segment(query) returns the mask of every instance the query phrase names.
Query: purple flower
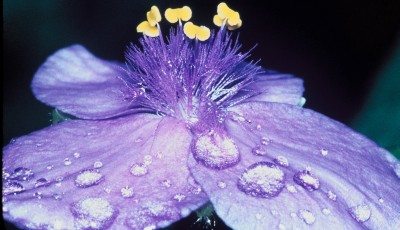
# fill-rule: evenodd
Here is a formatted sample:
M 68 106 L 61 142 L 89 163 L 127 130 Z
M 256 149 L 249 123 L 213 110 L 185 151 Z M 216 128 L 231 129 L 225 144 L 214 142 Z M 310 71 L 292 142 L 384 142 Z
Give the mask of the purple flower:
M 239 53 L 240 45 L 225 28 L 241 27 L 240 17 L 240 24 L 233 24 L 211 33 L 205 41 L 188 38 L 181 24 L 171 31 L 167 40 L 161 36 L 150 37 L 144 36 L 140 41 L 141 47 L 131 45 L 126 53 L 127 65 L 98 59 L 81 46 L 76 45 L 65 48 L 50 56 L 33 77 L 32 90 L 39 100 L 77 118 L 32 133 L 14 140 L 3 149 L 3 217 L 23 228 L 36 229 L 151 229 L 164 227 L 186 216 L 209 201 L 226 224 L 235 229 L 290 229 L 294 228 L 369 229 L 400 229 L 400 162 L 389 153 L 368 139 L 345 126 L 318 113 L 301 107 L 303 89 L 302 80 L 289 75 L 262 69 L 253 63 L 244 61 L 250 53 Z

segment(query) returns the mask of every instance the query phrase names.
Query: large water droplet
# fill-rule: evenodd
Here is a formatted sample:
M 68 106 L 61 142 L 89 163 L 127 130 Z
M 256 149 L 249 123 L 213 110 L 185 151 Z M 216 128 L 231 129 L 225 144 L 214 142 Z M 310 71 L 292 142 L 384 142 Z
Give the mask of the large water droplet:
M 47 179 L 43 178 L 38 179 L 35 183 L 35 188 L 46 186 L 50 185 L 50 183 Z
M 125 187 L 121 189 L 121 194 L 123 198 L 129 198 L 133 197 L 134 193 L 133 188 L 128 186 L 125 186 Z
M 75 218 L 75 227 L 78 229 L 104 229 L 108 227 L 113 221 L 116 214 L 116 210 L 109 202 L 109 201 L 103 198 L 85 198 L 76 203 L 72 205 L 72 212 Z
M 309 225 L 314 223 L 316 219 L 315 218 L 315 217 L 312 212 L 308 211 L 310 210 L 306 210 L 302 209 L 304 210 L 299 210 L 298 215 L 300 218 L 301 219 L 307 224 L 309 224 Z
M 3 195 L 14 194 L 16 194 L 24 191 L 25 190 L 22 184 L 18 183 L 19 182 L 10 181 L 6 181 L 3 186 L 3 192 L 2 190 Z
M 130 173 L 135 176 L 142 176 L 147 174 L 148 172 L 147 166 L 144 164 L 135 164 L 137 163 L 133 164 L 130 170 Z
M 26 168 L 22 167 L 17 167 L 9 177 L 9 179 L 21 181 L 27 181 L 33 178 L 34 176 L 34 174 L 31 169 Z
M 250 196 L 266 198 L 271 198 L 277 196 L 282 190 L 284 186 L 284 172 L 276 165 L 272 163 L 268 162 L 259 162 L 252 165 L 244 172 L 243 172 L 238 181 L 238 188 L 245 193 Z
M 239 152 L 237 147 L 233 140 L 226 135 L 213 132 L 214 133 L 201 135 L 194 139 L 192 146 L 193 157 L 204 165 L 209 168 L 221 170 L 221 169 L 225 169 L 237 164 L 239 162 L 240 158 Z
M 293 178 L 294 182 L 298 184 L 309 191 L 313 191 L 319 189 L 320 185 L 319 179 L 308 171 L 306 170 L 302 170 L 304 171 L 297 172 L 294 176 Z
M 83 170 L 76 176 L 75 180 L 75 184 L 76 186 L 84 188 L 99 184 L 104 178 L 104 176 L 98 172 L 94 170 Z
M 371 212 L 368 206 L 364 204 L 360 205 L 359 205 L 349 208 L 349 212 L 350 214 L 356 221 L 361 223 L 366 221 L 369 220 L 370 216 L 371 216 Z

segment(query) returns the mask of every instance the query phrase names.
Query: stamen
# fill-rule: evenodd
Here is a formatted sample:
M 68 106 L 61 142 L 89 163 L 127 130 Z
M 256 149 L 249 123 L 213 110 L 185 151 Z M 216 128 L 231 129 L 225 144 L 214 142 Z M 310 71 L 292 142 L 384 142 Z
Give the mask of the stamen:
M 179 20 L 184 21 L 188 21 L 192 17 L 192 13 L 191 9 L 187 6 L 185 6 L 181 8 L 174 8 L 176 9 L 168 8 L 165 12 L 165 17 L 167 21 L 171 23 L 175 23 Z
M 159 10 L 157 6 L 152 6 L 150 11 L 147 12 L 147 20 L 150 24 L 150 25 L 154 27 L 157 23 L 161 21 L 162 18 Z
M 185 35 L 189 37 L 191 39 L 197 38 L 198 40 L 203 41 L 207 40 L 210 36 L 210 29 L 204 26 L 199 26 L 195 25 L 191 22 L 187 22 L 184 26 L 184 31 Z
M 214 24 L 220 27 L 226 24 L 228 29 L 231 30 L 237 29 L 237 28 L 241 27 L 242 23 L 239 13 L 235 11 L 228 7 L 226 3 L 223 2 L 218 5 L 217 10 L 217 15 L 214 16 L 213 20 Z

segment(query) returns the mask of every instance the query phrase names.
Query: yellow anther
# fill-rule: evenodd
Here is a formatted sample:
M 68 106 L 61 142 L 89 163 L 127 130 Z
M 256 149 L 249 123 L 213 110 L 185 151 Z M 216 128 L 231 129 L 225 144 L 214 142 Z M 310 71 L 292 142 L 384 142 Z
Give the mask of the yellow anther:
M 210 36 L 210 29 L 204 26 L 199 26 L 195 25 L 191 22 L 187 22 L 184 26 L 184 33 L 191 39 L 197 38 L 198 40 L 203 41 L 207 40 Z
M 165 17 L 169 23 L 176 23 L 179 19 L 183 21 L 188 21 L 192 17 L 192 13 L 191 9 L 187 6 L 183 6 L 185 7 L 175 9 L 169 8 L 165 11 Z
M 157 27 L 156 26 L 152 26 L 148 21 L 144 21 L 138 25 L 137 28 L 137 32 L 139 33 L 143 33 L 148 36 L 152 37 L 156 37 L 159 36 L 159 31 Z
M 214 16 L 213 20 L 215 25 L 219 26 L 223 26 L 222 25 L 225 20 L 228 28 L 228 29 L 232 30 L 241 27 L 242 23 L 239 13 L 235 11 L 228 7 L 226 3 L 222 2 L 217 7 L 217 15 Z
M 146 15 L 147 15 L 147 21 L 151 24 L 149 25 L 154 26 L 159 22 L 160 22 L 162 18 L 159 10 L 157 6 L 152 6 L 150 11 L 148 11 Z

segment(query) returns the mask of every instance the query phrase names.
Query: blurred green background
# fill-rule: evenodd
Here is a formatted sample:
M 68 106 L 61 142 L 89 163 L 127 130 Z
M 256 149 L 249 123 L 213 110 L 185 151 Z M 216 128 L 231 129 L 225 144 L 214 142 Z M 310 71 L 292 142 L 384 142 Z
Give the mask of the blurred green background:
M 400 15 L 399 1 L 285 1 L 227 1 L 229 6 L 240 12 L 244 26 L 237 32 L 244 51 L 256 46 L 252 53 L 251 59 L 260 60 L 260 65 L 286 73 L 291 73 L 304 79 L 305 83 L 307 102 L 305 106 L 355 128 L 385 147 L 394 150 L 399 148 L 400 138 L 400 45 L 399 41 Z M 193 22 L 213 28 L 212 18 L 220 1 L 202 0 L 182 0 L 178 1 L 164 0 L 99 0 L 95 1 L 83 0 L 3 0 L 3 146 L 7 144 L 11 138 L 23 135 L 50 125 L 52 108 L 46 106 L 35 99 L 30 90 L 30 82 L 35 72 L 48 56 L 61 48 L 78 43 L 83 45 L 96 55 L 104 59 L 123 61 L 125 48 L 131 42 L 136 43 L 140 35 L 136 33 L 136 26 L 145 18 L 145 14 L 154 3 L 163 11 L 169 7 L 180 7 L 188 4 L 193 10 Z M 183 225 L 175 225 L 171 229 L 179 229 L 183 226 L 191 226 L 194 216 Z M 168 29 L 168 24 L 161 24 L 165 34 Z M 217 229 L 225 229 L 221 223 Z

